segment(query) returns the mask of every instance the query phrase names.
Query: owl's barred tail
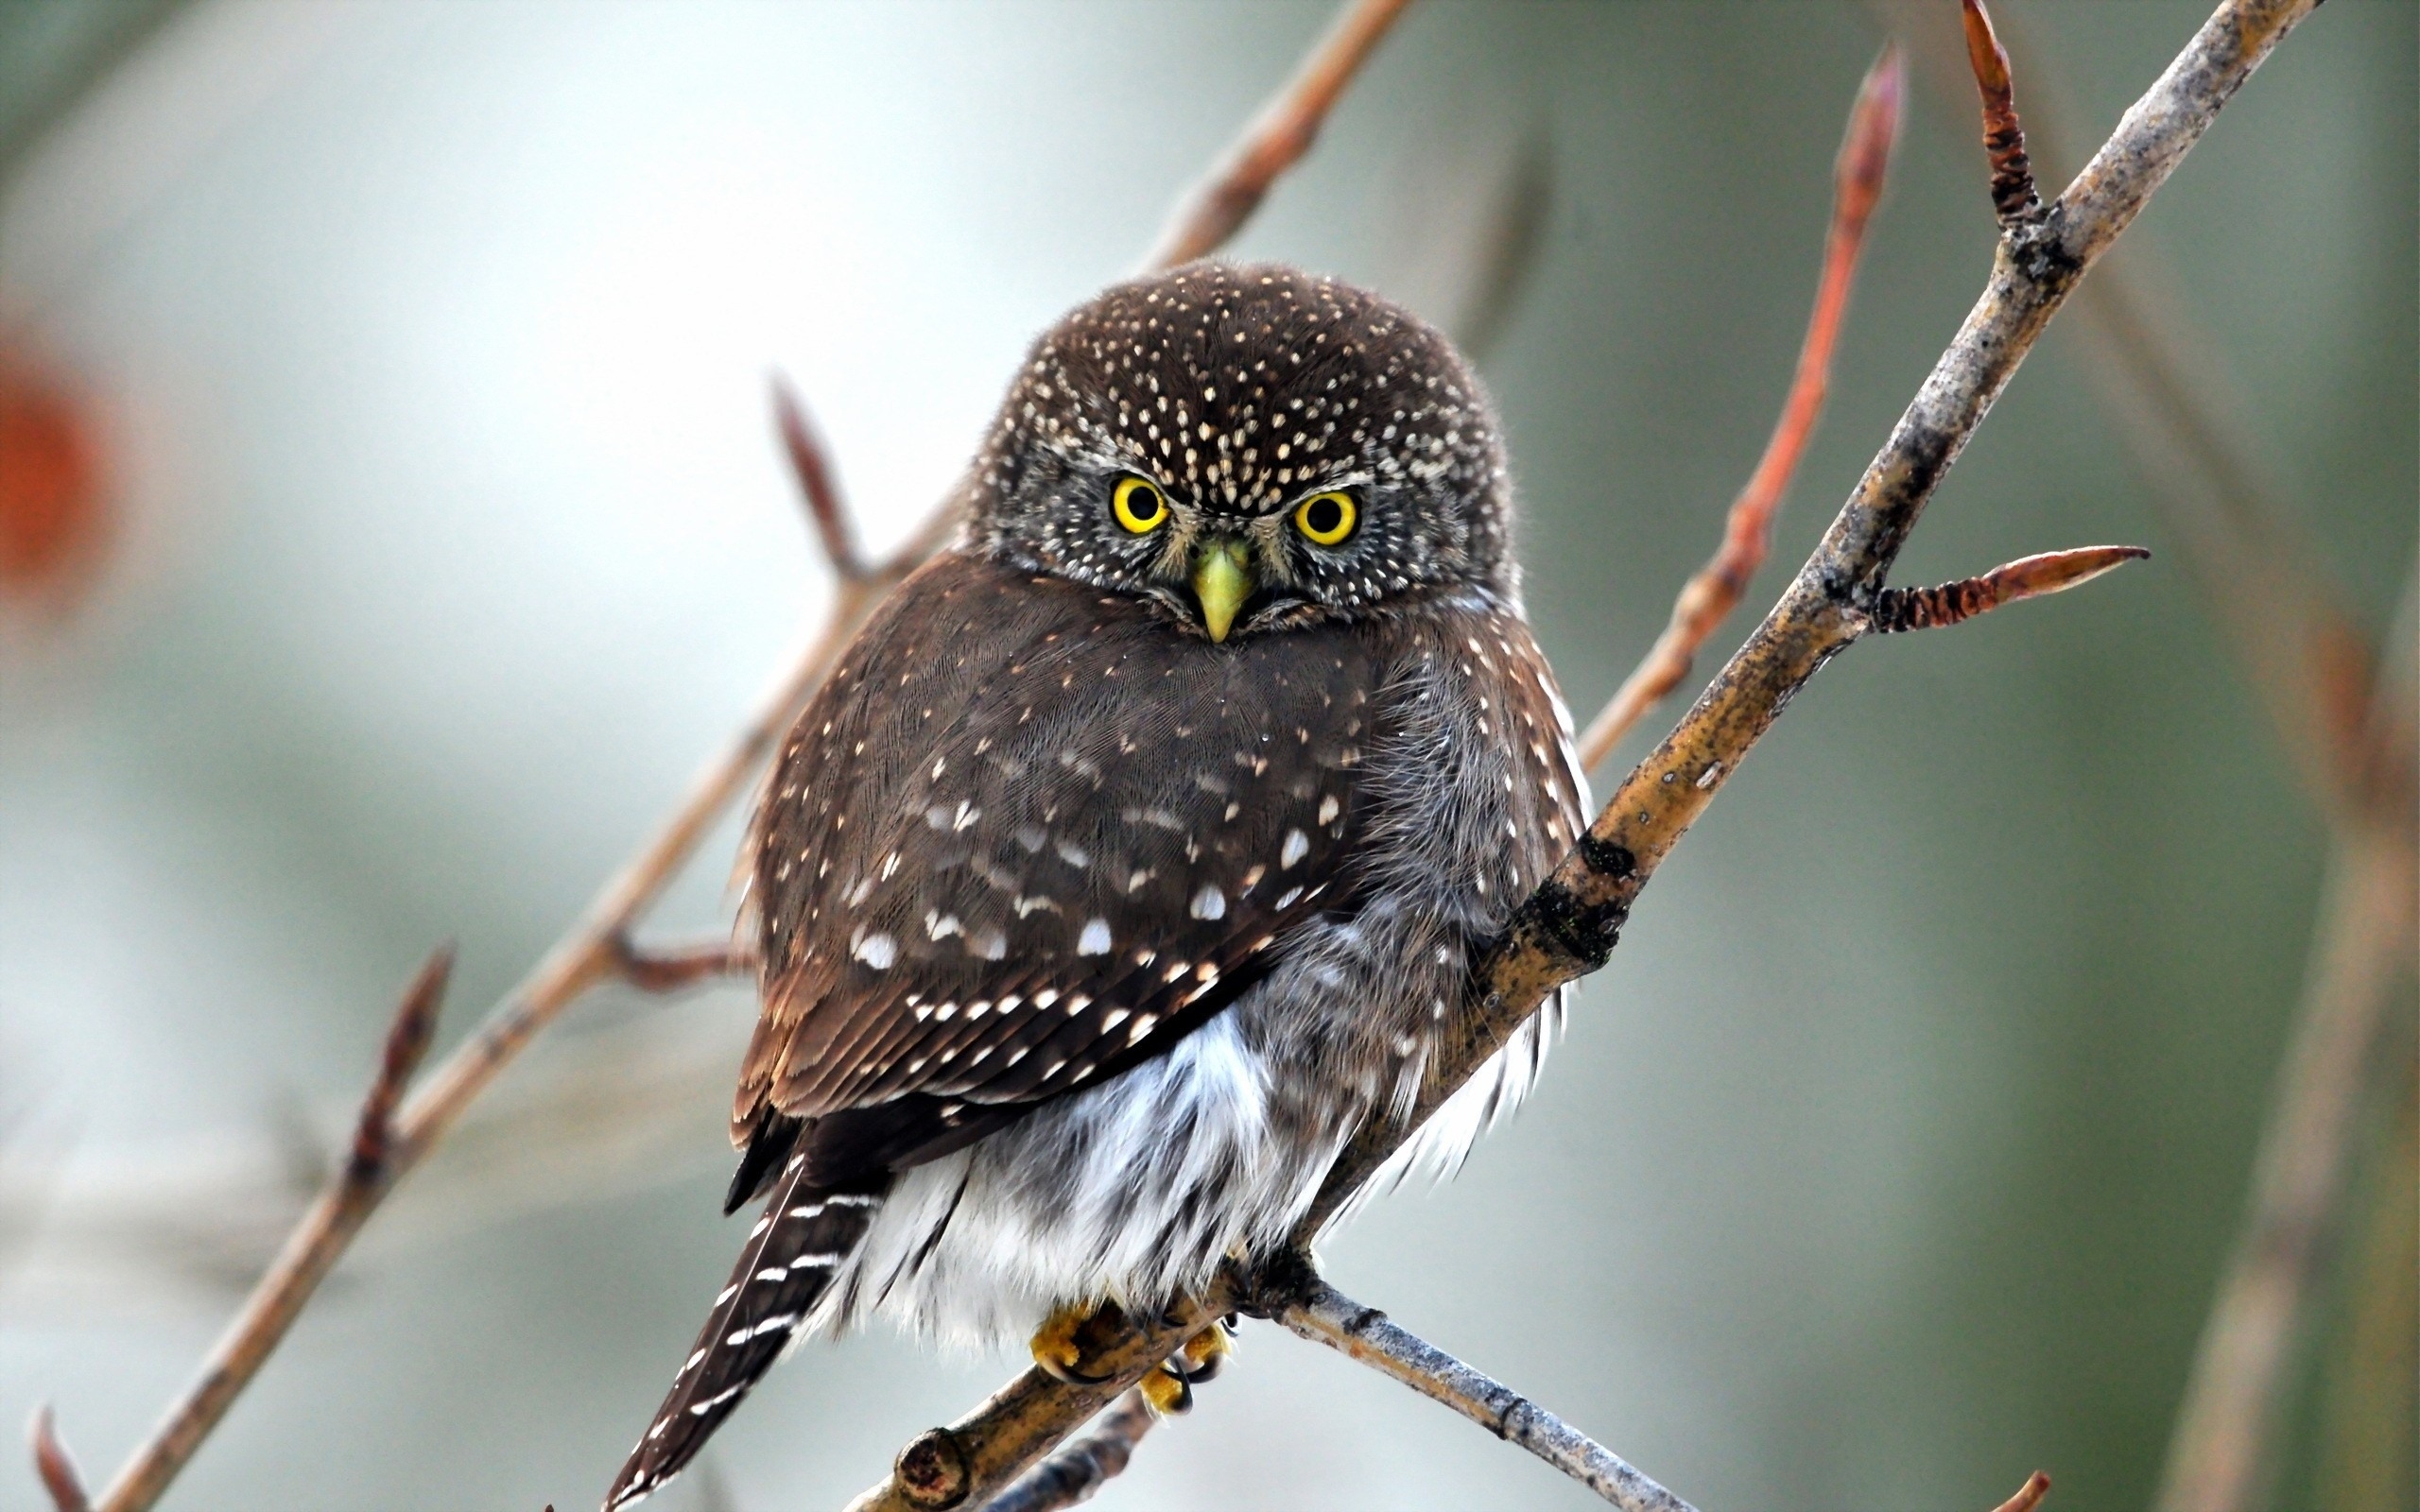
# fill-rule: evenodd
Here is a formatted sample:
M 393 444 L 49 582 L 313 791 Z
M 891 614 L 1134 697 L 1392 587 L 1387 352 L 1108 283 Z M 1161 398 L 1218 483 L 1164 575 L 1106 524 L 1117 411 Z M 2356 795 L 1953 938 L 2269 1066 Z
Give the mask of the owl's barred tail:
M 775 1185 L 773 1197 L 749 1235 L 735 1269 L 655 1418 L 617 1475 L 605 1501 L 605 1512 L 618 1512 L 650 1494 L 683 1469 L 783 1352 L 869 1229 L 886 1198 L 889 1177 L 847 1189 L 818 1189 L 807 1182 L 804 1160 L 794 1156 Z

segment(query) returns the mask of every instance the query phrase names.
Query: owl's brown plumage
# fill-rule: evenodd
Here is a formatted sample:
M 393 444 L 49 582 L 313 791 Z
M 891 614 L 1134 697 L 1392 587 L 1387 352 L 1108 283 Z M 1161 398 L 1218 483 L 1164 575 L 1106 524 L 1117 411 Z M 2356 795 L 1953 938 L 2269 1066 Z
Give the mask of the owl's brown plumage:
M 734 1104 L 734 1136 L 748 1147 L 733 1197 L 771 1196 L 673 1390 L 608 1499 L 624 1505 L 677 1469 L 798 1332 L 886 1310 L 937 1331 L 989 1334 L 1061 1303 L 1111 1299 L 1147 1309 L 1202 1283 L 1224 1256 L 1279 1244 L 1357 1126 L 1403 1114 L 1464 983 L 1465 962 L 1578 833 L 1582 795 L 1553 680 L 1520 617 L 1508 549 L 1509 484 L 1494 422 L 1474 378 L 1440 335 L 1374 295 L 1283 268 L 1198 266 L 1111 289 L 1038 341 L 977 460 L 966 538 L 907 581 L 851 647 L 782 748 L 751 842 L 765 1006 Z M 1421 1134 L 1420 1149 L 1448 1163 L 1532 1075 L 1547 1036 L 1537 1023 Z

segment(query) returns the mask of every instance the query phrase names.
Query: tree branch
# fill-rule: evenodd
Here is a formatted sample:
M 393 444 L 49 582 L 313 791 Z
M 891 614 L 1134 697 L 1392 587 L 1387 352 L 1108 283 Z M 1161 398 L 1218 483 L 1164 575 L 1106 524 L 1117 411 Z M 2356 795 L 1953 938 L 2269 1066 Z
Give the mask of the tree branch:
M 1905 94 L 1905 64 L 1894 43 L 1880 53 L 1861 82 L 1835 163 L 1833 213 L 1815 301 L 1781 415 L 1755 469 L 1729 508 L 1722 540 L 1711 559 L 1680 591 L 1668 626 L 1640 662 L 1586 728 L 1578 745 L 1582 770 L 1599 766 L 1628 731 L 1687 676 L 1698 651 L 1737 605 L 1768 556 L 1774 521 L 1826 402 L 1832 357 L 1871 215 L 1884 189 Z
M 985 1506 L 982 1512 L 1057 1512 L 1088 1500 L 1109 1480 L 1124 1471 L 1136 1446 L 1157 1422 L 1156 1415 L 1138 1390 L 1130 1390 L 1120 1397 L 1093 1431 L 1043 1460 Z
M 1392 1322 L 1385 1314 L 1352 1300 L 1314 1275 L 1301 1298 L 1278 1313 L 1277 1321 L 1297 1335 L 1325 1345 L 1452 1409 L 1571 1477 L 1623 1512 L 1693 1512 L 1687 1504 L 1614 1453 L 1535 1403 Z
M 1986 289 L 1799 575 L 1669 736 L 1624 782 L 1574 850 L 1515 912 L 1503 937 L 1478 961 L 1469 997 L 1407 1119 L 1364 1126 L 1348 1144 L 1295 1232 L 1303 1249 L 1424 1122 L 1512 1037 L 1551 990 L 1604 964 L 1645 883 L 1781 711 L 1824 664 L 1862 637 L 1899 550 L 1967 439 L 2086 270 L 2117 239 L 2227 101 L 2317 0 L 2224 0 L 2041 219 L 2003 228 Z M 1033 1369 L 957 1423 L 921 1436 L 901 1460 L 926 1449 L 950 1465 L 952 1502 L 927 1500 L 928 1484 L 899 1473 L 853 1503 L 853 1512 L 934 1507 L 991 1494 L 1219 1314 L 1239 1305 L 1234 1281 L 1222 1278 L 1209 1298 L 1182 1305 L 1159 1327 L 1134 1330 L 1093 1363 L 1109 1376 L 1099 1386 L 1068 1386 Z
M 2373 1078 L 2376 1049 L 2398 984 L 2411 975 L 2420 927 L 2420 714 L 2414 708 L 2411 618 L 2420 589 L 2415 576 L 2393 644 L 2395 653 L 2379 674 L 2352 809 L 2334 847 L 2311 965 L 2256 1157 L 2247 1212 L 2205 1325 L 2171 1442 L 2158 1506 L 2165 1512 L 2231 1512 L 2256 1504 L 2273 1461 L 2281 1395 L 2289 1382 L 2290 1352 L 2343 1216 L 2341 1202 L 2360 1096 Z

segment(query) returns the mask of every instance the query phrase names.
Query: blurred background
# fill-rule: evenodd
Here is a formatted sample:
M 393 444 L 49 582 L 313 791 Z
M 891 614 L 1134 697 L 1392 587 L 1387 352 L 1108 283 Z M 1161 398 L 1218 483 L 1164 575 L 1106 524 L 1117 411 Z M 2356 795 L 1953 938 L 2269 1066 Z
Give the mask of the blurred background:
M 0 1424 L 47 1400 L 97 1481 L 179 1391 L 338 1145 L 397 990 L 437 939 L 462 948 L 439 1053 L 540 954 L 717 747 L 829 599 L 769 424 L 769 375 L 787 373 L 820 418 L 873 546 L 902 538 L 951 482 L 1030 335 L 1140 257 L 1166 213 L 1325 25 L 1326 5 L 708 6 L 50 0 L 0 11 Z M 2146 1504 L 2230 1245 L 2324 914 L 2331 827 L 2294 720 L 2275 717 L 2300 642 L 2259 618 L 2268 578 L 2183 540 L 2212 498 L 2262 518 L 2362 643 L 2410 648 L 2415 463 L 2415 24 L 2408 0 L 2334 0 L 2254 78 L 2105 267 L 2148 326 L 2063 318 L 1980 432 L 1902 561 L 1901 581 L 1939 581 L 2056 545 L 2139 541 L 2156 558 L 2060 600 L 1857 650 L 1812 685 L 1651 888 L 1533 1101 L 1449 1187 L 1379 1203 L 1332 1246 L 1338 1283 L 1557 1410 L 1707 1508 L 1986 1508 L 2043 1466 L 2061 1512 Z M 1373 284 L 1464 335 L 1501 404 L 1522 487 L 1530 609 L 1583 719 L 1649 644 L 1772 423 L 1812 293 L 1839 133 L 1860 72 L 1893 32 L 1910 45 L 1913 94 L 1822 426 L 1745 621 L 1804 554 L 1980 288 L 1995 231 L 1948 2 L 1503 6 L 1423 0 L 1236 248 Z M 735 988 L 654 1000 L 609 988 L 574 1009 L 394 1199 L 168 1500 L 180 1508 L 587 1506 L 655 1404 L 733 1251 L 721 1111 L 753 1005 Z M 1238 1363 L 1101 1498 L 1112 1507 L 1543 1507 L 1596 1504 L 1543 1466 L 1335 1355 L 1254 1325 Z M 2396 957 L 2312 1323 L 2293 1354 L 2269 1505 L 2411 1505 L 2410 955 Z M 881 1334 L 810 1348 L 771 1378 L 666 1507 L 835 1507 L 1018 1362 L 940 1358 Z M 2063 181 L 2202 19 L 2203 0 L 2000 6 L 2045 180 Z M 725 927 L 735 822 L 712 838 L 650 930 L 669 938 Z M 2125 374 L 2155 344 L 2203 432 L 2183 453 Z M 40 1499 L 24 1456 L 0 1453 L 0 1505 Z

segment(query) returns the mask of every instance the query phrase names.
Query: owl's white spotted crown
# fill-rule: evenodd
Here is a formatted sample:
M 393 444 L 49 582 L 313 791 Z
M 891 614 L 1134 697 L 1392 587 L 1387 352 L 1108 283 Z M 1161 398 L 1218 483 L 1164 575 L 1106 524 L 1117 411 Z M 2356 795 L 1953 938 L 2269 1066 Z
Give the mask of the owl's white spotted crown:
M 1308 596 L 1363 604 L 1423 583 L 1454 582 L 1510 588 L 1505 538 L 1509 479 L 1495 420 L 1475 375 L 1443 336 L 1402 308 L 1355 286 L 1280 266 L 1199 264 L 1110 288 L 1041 336 L 1009 391 L 977 461 L 977 537 L 1004 554 L 1088 580 L 1103 580 L 1092 551 L 1069 523 L 1111 479 L 1138 473 L 1209 520 L 1260 520 L 1322 489 L 1352 489 L 1368 497 L 1374 532 L 1357 555 L 1340 554 L 1336 586 L 1352 592 Z

